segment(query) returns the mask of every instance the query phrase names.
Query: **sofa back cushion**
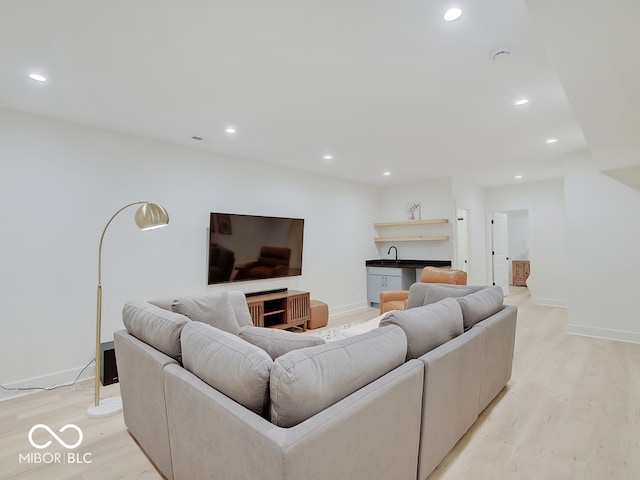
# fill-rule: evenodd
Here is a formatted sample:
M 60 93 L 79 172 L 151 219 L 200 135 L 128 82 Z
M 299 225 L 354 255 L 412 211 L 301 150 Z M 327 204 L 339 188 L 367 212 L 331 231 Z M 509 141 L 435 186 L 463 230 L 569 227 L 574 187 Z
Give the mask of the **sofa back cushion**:
M 182 331 L 181 339 L 184 367 L 212 387 L 247 408 L 260 415 L 266 415 L 268 409 L 269 393 L 269 380 L 273 361 L 266 352 L 232 334 L 200 322 L 191 322 Z
M 228 291 L 228 297 L 237 322 L 240 327 L 249 326 L 253 326 L 253 322 L 248 306 L 246 297 L 244 293 L 240 291 Z
M 257 327 L 249 326 L 251 327 L 241 327 L 239 335 L 242 339 L 262 349 L 274 360 L 280 356 L 294 350 L 323 344 L 326 342 L 321 338 L 316 336 L 302 335 L 301 334 L 278 329 Z
M 240 291 L 231 290 L 227 292 L 228 297 L 237 322 L 240 327 L 245 326 L 252 326 L 253 322 L 248 307 L 245 294 Z M 149 303 L 156 305 L 167 310 L 173 311 L 172 306 L 174 302 L 174 297 L 169 298 L 161 298 L 148 300 Z
M 165 297 L 164 298 L 160 298 L 147 300 L 148 302 L 149 303 L 159 307 L 160 308 L 170 311 L 173 311 L 171 306 L 173 302 L 173 298 Z
M 380 322 L 380 326 L 391 325 L 397 325 L 403 330 L 407 338 L 407 360 L 418 358 L 437 347 L 463 333 L 463 317 L 461 308 L 455 298 L 446 298 L 438 302 L 402 311 L 389 311 Z
M 407 345 L 405 336 L 400 328 L 393 326 L 386 326 L 361 335 L 313 347 L 292 351 L 276 359 L 273 365 L 270 382 L 271 422 L 282 427 L 291 427 L 311 417 L 404 363 Z
M 446 284 L 428 283 L 416 283 L 410 286 L 406 308 L 408 309 L 430 304 L 435 303 L 446 298 L 464 296 L 486 288 L 485 286 L 474 286 Z
M 217 328 L 236 335 L 239 333 L 240 328 L 231 304 L 227 291 L 219 291 L 197 296 L 190 296 L 179 298 L 173 301 L 172 306 L 172 310 L 185 316 L 192 320 L 208 324 Z
M 503 308 L 504 296 L 502 288 L 498 286 L 492 286 L 456 299 L 460 305 L 462 311 L 465 331 L 477 323 L 496 313 Z
M 130 301 L 124 305 L 122 312 L 123 322 L 129 333 L 159 351 L 181 362 L 181 348 L 180 337 L 183 327 L 191 321 L 184 316 L 161 308 L 146 302 Z

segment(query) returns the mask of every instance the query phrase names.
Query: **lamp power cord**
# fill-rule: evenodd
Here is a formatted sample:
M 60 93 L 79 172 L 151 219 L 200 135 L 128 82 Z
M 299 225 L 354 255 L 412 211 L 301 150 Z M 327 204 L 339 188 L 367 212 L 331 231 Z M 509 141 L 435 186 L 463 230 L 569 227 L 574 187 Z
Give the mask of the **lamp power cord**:
M 7 391 L 13 392 L 26 391 L 50 391 L 59 388 L 66 387 L 70 387 L 76 384 L 81 376 L 85 371 L 89 367 L 95 362 L 95 357 L 85 365 L 72 382 L 50 386 L 51 387 L 7 387 L 1 384 L 0 385 L 0 389 Z

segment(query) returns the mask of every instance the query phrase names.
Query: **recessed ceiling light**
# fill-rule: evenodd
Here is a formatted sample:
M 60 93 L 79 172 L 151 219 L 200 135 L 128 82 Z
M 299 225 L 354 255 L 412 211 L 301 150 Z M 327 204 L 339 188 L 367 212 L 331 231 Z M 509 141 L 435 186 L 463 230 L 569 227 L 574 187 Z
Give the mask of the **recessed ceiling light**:
M 229 126 L 231 127 L 227 127 L 225 130 L 226 133 L 231 135 L 236 133 L 237 131 L 235 127 Z
M 385 176 L 390 176 L 391 174 L 391 172 L 389 171 L 384 171 L 383 174 Z
M 521 175 L 515 175 L 515 177 L 513 178 L 517 179 L 521 179 L 524 177 Z
M 557 138 L 550 138 L 546 140 L 547 145 L 548 144 L 552 144 L 557 142 Z
M 515 100 L 515 105 L 518 106 L 524 105 L 528 103 L 529 101 L 528 99 L 524 98 L 523 98 L 516 101 Z
M 327 161 L 334 159 L 332 158 L 334 157 L 330 154 L 325 154 L 323 157 L 324 160 Z
M 457 20 L 462 14 L 462 13 L 461 9 L 457 8 L 450 8 L 444 15 L 444 20 L 449 22 Z
M 30 79 L 40 82 L 45 82 L 47 81 L 46 77 L 36 73 L 32 73 L 28 75 Z

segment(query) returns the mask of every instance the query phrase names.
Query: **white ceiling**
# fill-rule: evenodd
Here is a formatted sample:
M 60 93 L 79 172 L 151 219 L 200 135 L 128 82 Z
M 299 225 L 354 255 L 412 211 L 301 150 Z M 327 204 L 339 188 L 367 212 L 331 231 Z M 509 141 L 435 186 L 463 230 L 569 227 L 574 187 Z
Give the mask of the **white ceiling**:
M 434 177 L 456 176 L 484 186 L 512 183 L 517 173 L 526 181 L 562 176 L 564 155 L 589 148 L 602 169 L 640 165 L 640 73 L 639 36 L 640 0 L 461 0 L 456 3 L 464 12 L 459 20 L 447 24 L 441 17 L 452 2 L 437 0 L 226 0 L 117 0 L 106 2 L 79 0 L 0 0 L 0 106 L 59 118 L 216 152 L 225 156 L 255 160 L 375 185 L 398 184 Z M 41 85 L 26 76 L 36 70 L 50 79 Z M 492 51 L 508 46 L 513 54 L 492 59 Z M 524 96 L 531 102 L 516 108 L 513 101 Z M 223 132 L 228 124 L 239 131 L 232 137 Z M 335 156 L 329 163 L 321 159 L 326 152 Z M 558 137 L 556 145 L 545 144 L 548 137 Z

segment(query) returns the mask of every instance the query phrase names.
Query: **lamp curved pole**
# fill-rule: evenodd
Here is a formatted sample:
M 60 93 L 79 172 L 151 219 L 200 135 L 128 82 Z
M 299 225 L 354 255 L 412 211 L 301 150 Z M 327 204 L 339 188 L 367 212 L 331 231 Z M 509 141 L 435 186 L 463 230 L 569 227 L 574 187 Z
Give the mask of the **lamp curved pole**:
M 114 219 L 124 210 L 135 205 L 154 205 L 147 201 L 139 201 L 125 205 L 114 213 L 105 226 L 102 232 L 100 239 L 98 257 L 98 272 L 97 295 L 96 322 L 95 368 L 94 397 L 94 404 L 90 406 L 87 412 L 90 417 L 97 418 L 110 415 L 121 411 L 121 401 L 118 402 L 120 406 L 113 409 L 107 413 L 103 413 L 98 410 L 100 406 L 100 374 L 101 362 L 100 355 L 101 333 L 102 295 L 101 270 L 102 248 L 105 235 L 108 228 Z M 164 223 L 168 224 L 168 217 Z M 162 207 L 158 207 L 163 210 Z
M 109 226 L 115 218 L 119 213 L 128 208 L 135 205 L 146 204 L 150 202 L 144 201 L 137 201 L 124 206 L 114 213 L 105 226 L 102 233 L 100 238 L 98 260 L 98 285 L 99 291 L 101 286 L 101 261 L 103 242 L 106 232 Z

